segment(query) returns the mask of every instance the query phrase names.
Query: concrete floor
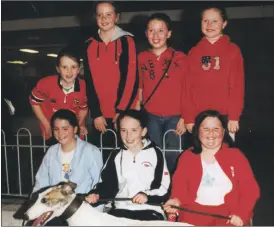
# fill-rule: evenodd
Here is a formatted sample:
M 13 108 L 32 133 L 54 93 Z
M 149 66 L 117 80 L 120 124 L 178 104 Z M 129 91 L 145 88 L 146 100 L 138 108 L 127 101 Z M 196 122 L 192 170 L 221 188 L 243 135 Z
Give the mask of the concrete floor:
M 15 212 L 19 209 L 23 201 L 22 200 L 14 199 L 3 199 L 2 197 L 1 206 L 1 226 L 22 226 L 22 220 L 14 219 L 13 216 Z

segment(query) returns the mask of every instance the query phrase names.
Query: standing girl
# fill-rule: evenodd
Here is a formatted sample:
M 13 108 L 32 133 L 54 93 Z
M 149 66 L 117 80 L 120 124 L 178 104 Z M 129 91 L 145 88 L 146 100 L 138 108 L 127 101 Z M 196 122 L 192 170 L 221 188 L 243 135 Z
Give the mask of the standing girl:
M 212 7 L 202 11 L 201 29 L 204 36 L 198 44 L 190 50 L 189 57 L 189 61 L 190 71 L 187 85 L 187 107 L 185 115 L 185 122 L 188 129 L 191 133 L 194 122 L 195 116 L 202 111 L 209 109 L 213 109 L 217 110 L 228 117 L 228 129 L 230 133 L 236 133 L 239 129 L 239 119 L 243 108 L 244 100 L 244 72 L 243 59 L 240 50 L 237 45 L 231 42 L 228 36 L 223 34 L 223 30 L 227 25 L 227 18 L 224 10 L 220 8 Z
M 85 79 L 87 86 L 87 93 L 89 110 L 94 123 L 91 138 L 98 140 L 99 136 L 99 133 L 105 133 L 107 128 L 113 128 L 113 124 L 121 112 L 129 108 L 133 105 L 137 93 L 138 85 L 138 81 L 136 77 L 136 55 L 135 44 L 131 34 L 123 30 L 116 25 L 119 19 L 120 14 L 115 3 L 108 1 L 96 2 L 96 19 L 99 30 L 95 35 L 87 40 L 86 58 L 84 62 L 85 66 Z
M 132 201 L 115 201 L 114 205 L 114 209 L 108 213 L 118 217 L 124 217 L 141 220 L 164 220 L 164 213 L 160 206 L 148 204 L 153 203 L 160 204 L 168 199 L 168 191 L 170 184 L 170 176 L 166 164 L 165 159 L 160 149 L 152 142 L 146 138 L 147 128 L 145 119 L 141 111 L 130 110 L 120 114 L 116 124 L 122 140 L 122 147 L 117 149 L 112 152 L 103 168 L 101 175 L 101 182 L 96 185 L 94 189 L 90 191 L 90 195 L 85 198 L 89 203 L 97 203 L 98 199 L 111 198 L 132 198 Z
M 58 76 L 48 76 L 40 80 L 32 91 L 30 97 L 30 101 L 33 111 L 40 122 L 42 133 L 50 146 L 53 140 L 49 140 L 52 135 L 52 129 L 50 124 L 50 120 L 54 112 L 60 109 L 68 109 L 74 112 L 77 116 L 80 127 L 80 131 L 82 136 L 87 134 L 87 130 L 85 126 L 85 119 L 87 115 L 86 90 L 85 82 L 78 78 L 80 70 L 80 55 L 73 48 L 67 47 L 60 51 L 58 55 L 56 69 L 58 73 Z
M 176 135 L 172 132 L 167 133 L 165 143 L 167 149 L 175 150 L 179 149 L 179 141 L 178 136 L 184 135 L 185 129 L 184 122 L 183 107 L 185 104 L 183 99 L 185 82 L 185 78 L 187 71 L 186 57 L 182 52 L 176 51 L 172 48 L 168 46 L 167 42 L 170 37 L 172 32 L 170 28 L 171 24 L 171 19 L 165 14 L 161 13 L 157 13 L 150 16 L 147 23 L 147 27 L 146 36 L 152 48 L 153 49 L 142 52 L 138 57 L 138 64 L 140 80 L 140 91 L 142 98 L 141 102 L 145 103 L 145 108 L 148 113 L 148 133 L 150 137 L 159 147 L 163 148 L 163 138 L 166 131 L 171 129 L 176 130 Z M 172 171 L 176 165 L 176 160 L 179 152 L 174 152 L 168 151 L 166 154 L 169 170 Z M 159 85 L 155 91 L 153 92 L 158 83 Z M 163 80 L 159 82 L 163 76 L 164 76 Z

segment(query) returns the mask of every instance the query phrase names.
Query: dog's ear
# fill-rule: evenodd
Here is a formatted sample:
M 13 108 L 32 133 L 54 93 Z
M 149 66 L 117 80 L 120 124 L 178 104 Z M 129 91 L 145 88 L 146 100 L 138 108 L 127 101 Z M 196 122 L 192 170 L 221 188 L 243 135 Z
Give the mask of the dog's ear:
M 75 191 L 74 190 L 77 186 L 78 185 L 72 182 L 68 182 L 63 185 L 62 186 L 62 191 L 60 191 L 66 194 L 71 194 Z
M 66 184 L 69 184 L 73 191 L 77 186 L 77 184 L 73 182 L 70 181 Z

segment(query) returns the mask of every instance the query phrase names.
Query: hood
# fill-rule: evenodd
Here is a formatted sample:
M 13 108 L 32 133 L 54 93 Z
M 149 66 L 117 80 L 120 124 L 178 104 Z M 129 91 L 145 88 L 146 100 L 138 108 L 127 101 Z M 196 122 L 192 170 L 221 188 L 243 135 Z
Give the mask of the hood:
M 153 53 L 152 49 L 150 49 L 146 51 L 142 52 L 144 53 L 150 57 L 150 58 L 153 57 L 158 60 L 163 58 L 164 57 L 170 58 L 172 56 L 172 52 L 176 50 L 171 47 L 168 47 L 167 49 L 158 56 L 156 56 L 154 52 Z
M 114 34 L 111 40 L 112 41 L 114 41 L 118 39 L 123 36 L 132 36 L 133 38 L 133 34 L 129 33 L 130 32 L 125 31 L 119 27 L 117 26 L 115 26 L 115 29 Z
M 115 42 L 115 47 L 114 60 L 117 65 L 118 59 L 117 41 L 117 40 L 122 37 L 125 36 L 132 36 L 134 35 L 126 31 L 117 26 L 115 26 L 115 28 L 113 36 L 111 40 L 111 42 Z M 87 40 L 86 43 L 90 43 L 92 40 L 96 40 L 98 42 L 97 45 L 97 60 L 101 59 L 100 58 L 100 47 L 99 43 L 102 43 L 103 41 L 100 36 L 99 33 L 100 29 L 95 34 L 95 35 Z
M 197 45 L 197 47 L 205 49 L 210 48 L 220 48 L 220 46 L 226 46 L 230 43 L 230 39 L 229 36 L 225 35 L 224 34 L 221 38 L 214 43 L 213 44 L 211 43 L 204 37 L 202 39 Z
M 134 35 L 126 31 L 125 31 L 121 28 L 117 26 L 115 26 L 115 28 L 113 36 L 111 40 L 111 42 L 112 42 L 120 38 L 120 37 L 127 36 L 131 36 L 133 37 Z M 99 28 L 98 30 L 93 37 L 92 37 L 88 40 L 93 39 L 94 39 L 99 42 L 103 42 L 103 41 L 100 36 L 99 34 L 100 30 Z

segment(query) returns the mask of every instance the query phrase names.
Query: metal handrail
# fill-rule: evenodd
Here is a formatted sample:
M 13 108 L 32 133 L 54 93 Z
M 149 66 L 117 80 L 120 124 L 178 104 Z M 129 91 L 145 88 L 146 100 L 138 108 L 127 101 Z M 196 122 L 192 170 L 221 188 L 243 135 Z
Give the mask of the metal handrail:
M 45 154 L 48 147 L 45 142 L 45 138 L 42 145 L 33 145 L 32 135 L 29 129 L 25 128 L 19 128 L 16 134 L 15 133 L 16 139 L 16 144 L 6 144 L 6 136 L 5 132 L 1 129 L 2 136 L 3 142 L 0 146 L 4 148 L 5 167 L 6 175 L 5 173 L 6 181 L 6 185 L 7 189 L 6 192 L 2 192 L 1 194 L 6 196 L 10 196 L 27 197 L 27 194 L 22 193 L 22 178 L 20 158 L 20 148 L 29 148 L 30 154 L 29 153 L 30 161 L 31 180 L 32 186 L 34 183 L 34 175 L 33 148 L 39 148 L 43 149 Z M 9 169 L 12 166 L 8 166 L 8 153 L 7 148 L 16 148 L 17 157 L 18 179 L 18 187 L 19 193 L 15 193 L 10 191 L 10 177 L 14 176 L 9 174 Z M 107 132 L 112 133 L 114 137 L 115 141 L 115 147 L 103 147 L 103 137 L 106 133 L 100 135 L 100 144 L 99 148 L 103 157 L 103 150 L 112 150 L 118 146 L 118 142 L 117 135 L 115 131 L 107 128 Z M 163 140 L 163 147 L 162 152 L 163 150 L 164 156 L 166 151 L 171 151 L 182 152 L 181 141 L 181 137 L 179 137 L 179 150 L 166 149 L 165 141 L 167 133 L 174 133 L 176 130 L 169 130 L 164 133 Z M 19 137 L 29 137 L 28 144 L 20 144 Z M 87 135 L 84 140 L 86 141 L 88 140 Z

